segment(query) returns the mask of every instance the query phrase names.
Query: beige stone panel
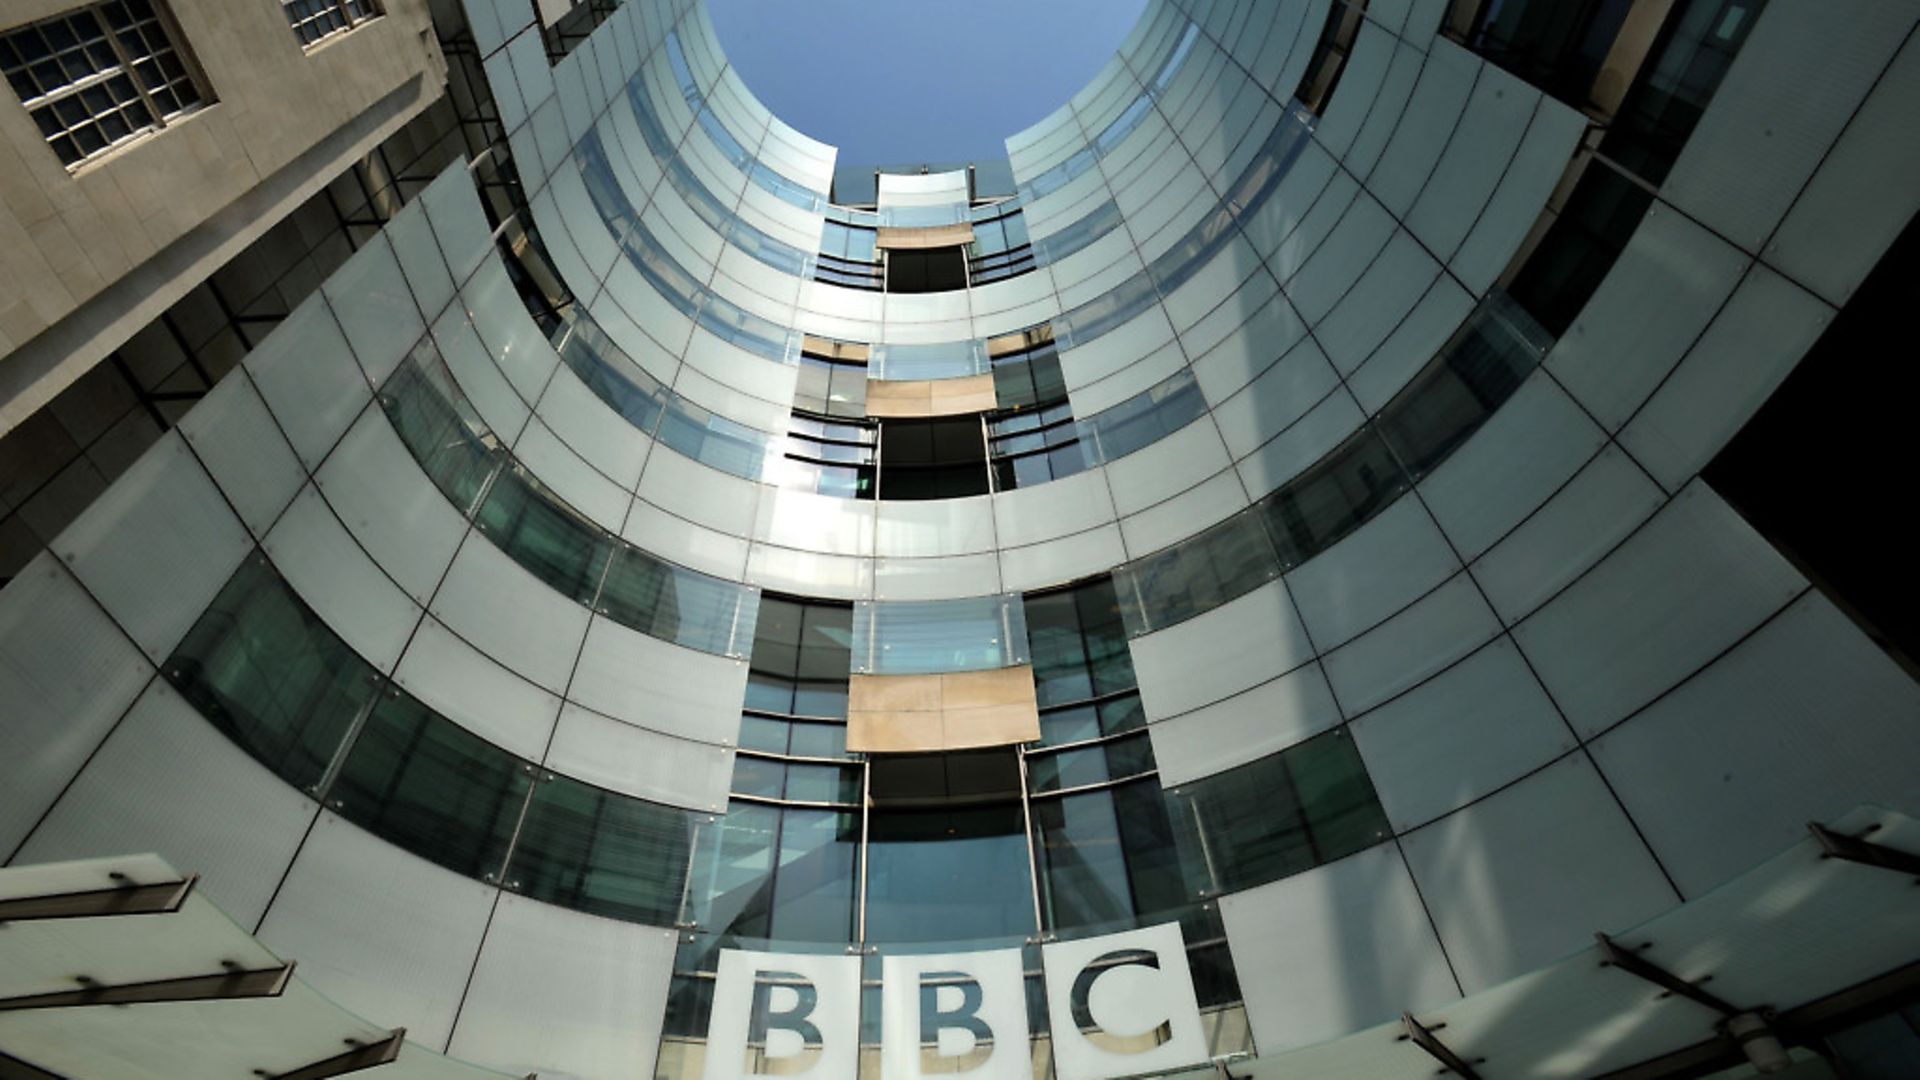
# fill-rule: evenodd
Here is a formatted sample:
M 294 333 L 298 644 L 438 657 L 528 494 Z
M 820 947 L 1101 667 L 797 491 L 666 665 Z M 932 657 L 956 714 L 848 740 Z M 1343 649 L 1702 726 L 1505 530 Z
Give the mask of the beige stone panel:
M 1024 351 L 1053 340 L 1054 336 L 1053 326 L 1049 323 L 1040 326 L 996 336 L 987 340 L 989 356 L 996 357 Z
M 901 753 L 941 750 L 943 738 L 941 714 L 937 712 L 850 712 L 847 741 L 849 751 L 877 753 Z
M 943 706 L 942 675 L 875 675 L 855 674 L 850 677 L 849 711 L 895 712 L 900 711 L 939 711 Z
M 944 749 L 953 750 L 993 747 L 1035 741 L 1040 737 L 1037 711 L 1033 706 L 1009 704 L 948 710 L 943 715 Z
M 981 671 L 948 673 L 942 674 L 942 704 L 947 709 L 1005 705 L 1022 705 L 1037 710 L 1037 696 L 1031 665 L 1018 666 Z
M 45 258 L 69 296 L 90 296 L 105 284 L 86 257 L 62 214 L 37 223 L 28 229 L 32 243 Z
M 876 246 L 883 249 L 925 249 L 966 245 L 974 241 L 974 233 L 970 222 L 950 225 L 917 228 L 897 227 L 882 227 L 877 230 Z
M 866 363 L 870 358 L 870 345 L 861 343 L 836 341 L 809 334 L 803 338 L 803 351 L 828 358 L 850 362 Z
M 931 415 L 932 400 L 930 383 L 923 381 L 890 381 L 870 379 L 867 383 L 866 406 L 868 416 L 881 418 L 925 417 Z
M 966 377 L 931 381 L 930 415 L 939 416 L 991 411 L 999 407 L 992 374 L 989 372 Z
M 853 675 L 850 684 L 848 748 L 858 752 L 928 752 L 1010 745 L 1039 739 L 1037 700 L 1031 665 L 984 671 L 901 676 Z
M 0 211 L 0 219 L 10 218 L 26 225 L 53 216 L 54 206 L 47 196 L 42 181 L 28 163 L 41 155 L 52 157 L 43 140 L 23 109 L 0 108 Z
M 932 380 L 869 380 L 867 384 L 867 415 L 878 418 L 904 418 L 958 415 L 987 411 L 998 407 L 991 372 L 954 379 Z

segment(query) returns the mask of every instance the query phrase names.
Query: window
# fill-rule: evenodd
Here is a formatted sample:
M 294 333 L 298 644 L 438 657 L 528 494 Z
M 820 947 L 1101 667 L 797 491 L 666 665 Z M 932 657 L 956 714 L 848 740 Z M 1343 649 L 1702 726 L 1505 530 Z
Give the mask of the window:
M 795 411 L 789 420 L 789 433 L 777 478 L 781 486 L 846 498 L 870 499 L 875 497 L 876 428 L 869 423 L 838 422 Z
M 866 417 L 866 390 L 869 350 L 865 344 L 842 342 L 809 335 L 803 338 L 794 402 L 796 410 L 829 417 L 860 419 Z
M 916 293 L 957 290 L 967 287 L 967 261 L 964 247 L 953 247 L 890 250 L 886 252 L 886 291 L 897 293 Z
M 927 420 L 885 420 L 880 429 L 879 496 L 888 499 L 941 499 L 986 494 L 989 489 L 987 458 L 983 424 L 977 415 Z
M 1358 33 L 1362 15 L 1367 5 L 1365 1 L 1351 2 L 1338 0 L 1331 7 L 1305 74 L 1295 96 L 1314 115 L 1322 114 L 1340 76 Z
M 336 33 L 351 29 L 378 16 L 381 12 L 374 0 L 281 0 L 281 5 L 290 25 L 304 47 L 309 47 Z
M 191 71 L 191 62 L 162 10 L 150 0 L 114 0 L 93 4 L 0 34 L 0 67 L 58 158 L 70 167 L 156 128 L 213 100 Z
M 1448 23 L 1472 51 L 1576 108 L 1589 104 L 1598 78 L 1634 3 L 1619 1 L 1572 3 L 1533 0 L 1517 3 L 1490 3 L 1480 0 L 1477 6 L 1457 2 Z
M 1079 444 L 1079 429 L 1074 422 L 1069 402 L 1063 399 L 1044 407 L 992 413 L 988 417 L 990 440 L 989 450 L 995 490 L 1004 491 L 1071 476 L 1086 469 L 1086 457 Z
M 1018 276 L 1035 268 L 1035 256 L 1017 199 L 978 207 L 972 210 L 974 241 L 968 248 L 969 276 L 973 283 L 980 284 Z

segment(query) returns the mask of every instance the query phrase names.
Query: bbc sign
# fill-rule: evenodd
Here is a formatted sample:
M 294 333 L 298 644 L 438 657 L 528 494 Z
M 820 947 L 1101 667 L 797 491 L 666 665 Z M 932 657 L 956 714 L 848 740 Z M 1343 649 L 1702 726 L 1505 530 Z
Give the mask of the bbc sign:
M 1041 946 L 1055 1070 L 1059 1080 L 1104 1080 L 1206 1063 L 1207 1057 L 1199 1010 L 1179 925 L 1169 925 Z M 728 951 L 721 952 L 702 1080 L 739 1080 L 767 1076 L 849 1080 L 858 1074 L 861 957 Z M 974 1080 L 1031 1080 L 1026 1000 L 1020 949 L 883 957 L 881 993 L 883 1080 L 911 1080 L 959 1074 Z

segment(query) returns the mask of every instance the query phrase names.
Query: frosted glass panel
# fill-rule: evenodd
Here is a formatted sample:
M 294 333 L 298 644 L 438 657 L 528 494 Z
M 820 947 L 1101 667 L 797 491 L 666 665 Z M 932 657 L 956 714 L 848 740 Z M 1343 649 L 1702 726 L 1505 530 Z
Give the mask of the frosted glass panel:
M 852 647 L 854 672 L 865 674 L 919 674 L 994 669 L 1026 663 L 1029 657 L 1023 601 L 1017 594 L 937 601 L 903 602 L 858 601 L 855 606 Z

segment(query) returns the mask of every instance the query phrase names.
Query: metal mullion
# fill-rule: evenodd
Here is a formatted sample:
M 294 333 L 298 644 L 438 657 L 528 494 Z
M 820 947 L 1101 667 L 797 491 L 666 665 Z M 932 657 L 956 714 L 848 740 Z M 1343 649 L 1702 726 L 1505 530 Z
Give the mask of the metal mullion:
M 1016 757 L 1020 778 L 1020 799 L 1023 821 L 1023 829 L 1029 860 L 1030 882 L 1030 897 L 1032 902 L 1036 935 L 1045 935 L 1046 929 L 1040 897 L 1041 870 L 1034 835 L 1034 821 L 1032 811 L 1032 794 L 1030 790 L 1025 745 L 1016 746 Z
M 1107 780 L 1044 792 L 1035 792 L 1030 795 L 1034 800 L 1050 800 L 1073 795 L 1085 794 L 1114 789 L 1129 783 L 1159 776 L 1157 768 L 1121 778 Z
M 1114 733 L 1106 733 L 1090 738 L 1067 743 L 1035 747 L 1031 753 L 1036 756 L 1045 756 L 1075 750 L 1086 749 L 1115 742 L 1145 733 L 1145 728 L 1134 728 Z
M 862 772 L 862 797 L 859 809 L 861 823 L 859 853 L 859 877 L 857 903 L 856 945 L 864 947 L 866 943 L 870 854 L 870 821 L 873 809 L 873 801 L 871 795 L 871 759 L 860 761 Z
M 133 62 L 120 39 L 118 33 L 100 13 L 103 4 L 95 3 L 84 9 L 94 19 L 114 53 L 129 81 L 149 111 L 152 127 L 165 128 L 166 120 L 158 106 L 145 87 L 139 75 L 134 69 Z M 156 18 L 162 34 L 167 37 L 167 26 L 158 23 Z
M 50 106 L 69 97 L 106 82 L 116 73 L 118 69 L 95 70 L 75 81 L 62 84 L 22 103 L 24 107 L 31 111 Z M 26 69 L 31 75 L 31 67 Z

